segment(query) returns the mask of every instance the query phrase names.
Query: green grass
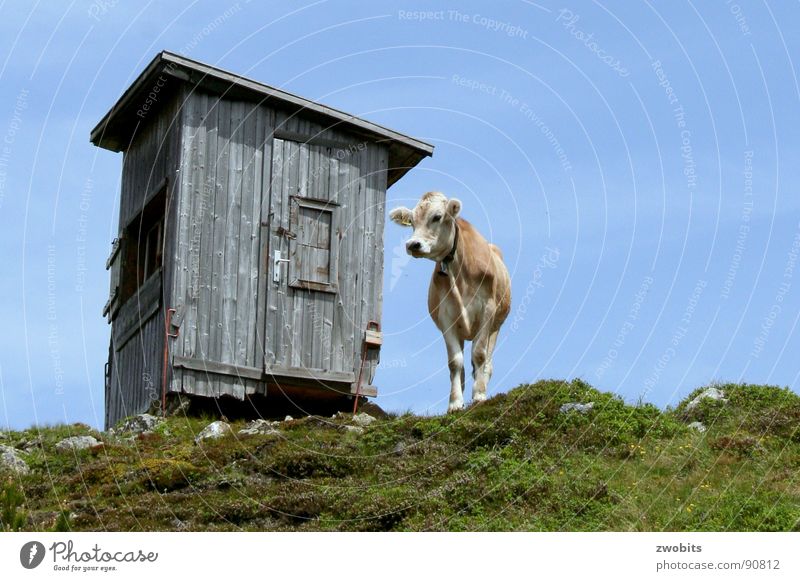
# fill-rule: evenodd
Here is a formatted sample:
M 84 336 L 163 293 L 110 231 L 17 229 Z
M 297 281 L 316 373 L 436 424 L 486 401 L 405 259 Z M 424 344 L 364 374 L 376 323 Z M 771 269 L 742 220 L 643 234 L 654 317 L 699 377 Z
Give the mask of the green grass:
M 57 426 L 7 433 L 2 443 L 18 447 L 27 442 L 25 457 L 33 471 L 27 476 L 4 475 L 2 528 L 29 530 L 384 530 L 711 531 L 800 531 L 800 396 L 785 388 L 751 385 L 716 385 L 726 393 L 727 403 L 705 401 L 690 411 L 686 405 L 700 389 L 666 412 L 648 404 L 632 406 L 613 394 L 599 392 L 581 380 L 568 382 L 551 380 L 522 386 L 459 413 L 425 418 L 406 413 L 378 420 L 359 434 L 343 431 L 348 418 L 305 418 L 281 424 L 282 436 L 227 437 L 197 445 L 193 438 L 212 418 L 171 418 L 150 435 L 130 443 L 112 439 L 81 425 Z M 104 441 L 103 448 L 58 454 L 53 445 L 64 436 L 90 434 Z M 595 401 L 589 413 L 559 413 L 562 403 Z M 691 421 L 702 421 L 708 428 L 704 434 L 687 427 Z M 233 422 L 234 434 L 245 423 Z

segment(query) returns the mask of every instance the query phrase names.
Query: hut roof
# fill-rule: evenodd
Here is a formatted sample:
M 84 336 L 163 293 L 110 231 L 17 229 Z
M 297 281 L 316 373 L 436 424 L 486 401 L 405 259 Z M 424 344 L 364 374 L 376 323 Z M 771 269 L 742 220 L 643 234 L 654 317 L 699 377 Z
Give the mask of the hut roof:
M 210 93 L 253 102 L 260 102 L 279 109 L 313 118 L 326 127 L 336 128 L 388 145 L 389 157 L 388 186 L 392 185 L 425 157 L 432 155 L 434 146 L 375 123 L 242 76 L 163 50 L 150 63 L 91 132 L 90 141 L 97 146 L 113 151 L 121 151 L 126 148 L 137 126 L 142 120 L 141 110 L 151 92 L 157 87 L 159 91 L 158 97 L 163 98 L 179 84 L 168 82 L 176 79 Z M 150 102 L 153 107 L 157 107 L 158 102 Z

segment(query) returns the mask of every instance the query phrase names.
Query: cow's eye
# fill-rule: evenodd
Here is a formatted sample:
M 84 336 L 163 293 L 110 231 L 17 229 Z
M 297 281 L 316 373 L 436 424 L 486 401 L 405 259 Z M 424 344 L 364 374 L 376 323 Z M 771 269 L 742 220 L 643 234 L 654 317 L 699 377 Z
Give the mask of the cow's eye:
M 436 214 L 438 215 L 434 215 L 432 219 L 432 222 L 435 223 L 440 221 L 442 217 L 440 214 Z

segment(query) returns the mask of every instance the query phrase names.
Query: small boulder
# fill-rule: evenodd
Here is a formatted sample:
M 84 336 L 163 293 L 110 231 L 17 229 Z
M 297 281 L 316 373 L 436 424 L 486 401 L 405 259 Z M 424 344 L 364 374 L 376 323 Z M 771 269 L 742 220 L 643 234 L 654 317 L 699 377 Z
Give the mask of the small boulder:
M 199 433 L 195 439 L 196 442 L 208 439 L 218 439 L 228 434 L 232 433 L 232 428 L 228 423 L 221 421 L 215 421 L 207 426 Z
M 9 446 L 4 445 L 0 445 L 0 470 L 6 469 L 21 475 L 30 473 L 30 468 L 17 450 Z
M 165 413 L 159 414 L 169 417 L 182 416 L 186 416 L 191 408 L 191 397 L 185 394 L 169 393 L 166 398 L 166 409 Z
M 98 440 L 91 436 L 74 436 L 60 440 L 55 446 L 56 450 L 60 452 L 65 452 L 83 450 L 95 447 L 101 444 Z
M 280 431 L 276 429 L 274 423 L 261 419 L 257 419 L 248 423 L 246 427 L 238 431 L 238 435 L 248 436 L 251 435 L 280 435 Z
M 569 403 L 563 404 L 560 408 L 560 413 L 566 413 L 573 410 L 583 414 L 585 414 L 592 410 L 594 406 L 594 402 L 582 403 L 574 402 L 576 403 Z
M 376 418 L 366 413 L 358 413 L 352 417 L 352 423 L 360 427 L 366 427 L 370 425 L 377 420 Z
M 172 527 L 176 530 L 184 530 L 188 527 L 187 526 L 185 522 L 176 517 L 172 519 L 171 523 Z
M 351 433 L 359 434 L 359 435 L 364 433 L 364 428 L 359 426 L 344 425 L 342 427 L 346 432 Z
M 713 387 L 709 387 L 704 390 L 686 405 L 686 410 L 692 410 L 699 405 L 702 400 L 709 399 L 716 401 L 722 401 L 723 403 L 727 402 L 722 391 Z
M 112 434 L 118 435 L 123 433 L 135 435 L 151 431 L 164 421 L 163 419 L 150 414 L 145 413 L 126 418 L 116 427 L 109 430 Z
M 290 415 L 286 415 L 283 421 L 286 422 L 293 421 L 294 418 Z
M 23 440 L 18 443 L 16 447 L 22 449 L 25 453 L 30 453 L 42 447 L 42 439 L 40 435 L 30 440 Z
M 703 423 L 698 421 L 695 421 L 689 424 L 688 423 L 688 427 L 697 431 L 701 433 L 703 433 L 707 430 L 706 426 Z

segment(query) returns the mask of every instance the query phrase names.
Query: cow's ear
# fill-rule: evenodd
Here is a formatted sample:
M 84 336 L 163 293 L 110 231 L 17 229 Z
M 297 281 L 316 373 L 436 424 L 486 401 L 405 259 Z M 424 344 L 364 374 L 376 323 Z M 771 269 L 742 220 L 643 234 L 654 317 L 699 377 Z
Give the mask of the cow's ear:
M 455 198 L 451 198 L 447 203 L 447 212 L 450 216 L 454 218 L 458 216 L 461 210 L 462 205 L 460 200 Z
M 405 207 L 399 207 L 392 210 L 389 214 L 390 219 L 394 222 L 402 226 L 412 226 L 412 211 Z

